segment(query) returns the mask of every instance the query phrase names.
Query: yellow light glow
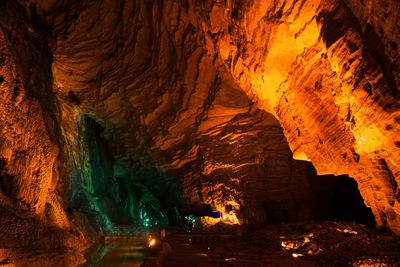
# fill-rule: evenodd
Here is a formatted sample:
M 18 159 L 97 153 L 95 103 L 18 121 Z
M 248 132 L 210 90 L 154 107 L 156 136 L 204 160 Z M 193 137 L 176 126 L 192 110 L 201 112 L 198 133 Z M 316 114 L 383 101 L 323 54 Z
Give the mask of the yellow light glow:
M 151 239 L 148 246 L 151 247 L 155 245 L 156 244 L 156 240 L 155 239 Z
M 250 81 L 252 89 L 259 99 L 263 101 L 270 112 L 274 112 L 282 95 L 279 89 L 280 85 L 285 81 L 293 63 L 296 61 L 296 57 L 306 49 L 314 45 L 317 41 L 320 35 L 320 31 L 315 19 L 312 17 L 316 14 L 314 9 L 319 5 L 314 5 L 314 2 L 306 3 L 298 14 L 298 17 L 290 23 L 284 24 L 280 24 L 270 38 L 268 53 L 262 67 L 259 72 L 250 73 Z
M 296 241 L 292 241 L 288 240 L 290 241 L 283 241 L 282 240 L 281 245 L 284 250 L 291 250 L 298 249 L 305 243 Z
M 235 201 L 231 200 L 227 201 L 225 201 L 221 204 L 217 205 L 215 205 L 215 208 L 220 211 L 221 211 L 223 217 L 219 218 L 203 217 L 201 219 L 202 223 L 206 226 L 211 226 L 221 222 L 224 224 L 236 225 L 240 225 L 240 221 L 237 217 L 236 211 L 240 209 L 240 205 Z M 225 209 L 226 204 L 227 205 L 230 205 L 234 208 L 230 211 L 228 213 Z
M 298 151 L 296 150 L 293 154 L 293 159 L 297 160 L 306 161 L 311 161 L 305 153 L 306 152 Z
M 311 239 L 309 238 L 313 237 L 313 233 L 311 233 L 303 237 L 303 240 L 285 240 L 281 241 L 281 245 L 284 251 L 285 250 L 296 250 L 303 246 L 304 245 L 311 242 Z
M 225 223 L 234 224 L 239 224 L 239 221 L 236 215 L 232 210 L 231 212 L 227 213 L 223 213 L 223 220 Z
M 292 257 L 295 258 L 301 257 L 305 255 L 297 253 L 292 253 Z
M 353 234 L 358 234 L 358 232 L 351 229 L 343 229 L 337 228 L 335 229 L 339 232 Z
M 206 225 L 211 226 L 221 222 L 225 224 L 238 225 L 240 225 L 240 223 L 238 219 L 236 214 L 232 211 L 228 213 L 224 212 L 222 212 L 222 218 L 216 218 L 206 217 L 202 218 L 202 222 Z
M 371 153 L 377 151 L 385 141 L 385 136 L 381 134 L 379 130 L 375 125 L 371 125 L 371 126 L 364 128 L 355 129 L 353 132 L 354 136 L 356 140 L 356 148 L 355 148 L 357 153 Z

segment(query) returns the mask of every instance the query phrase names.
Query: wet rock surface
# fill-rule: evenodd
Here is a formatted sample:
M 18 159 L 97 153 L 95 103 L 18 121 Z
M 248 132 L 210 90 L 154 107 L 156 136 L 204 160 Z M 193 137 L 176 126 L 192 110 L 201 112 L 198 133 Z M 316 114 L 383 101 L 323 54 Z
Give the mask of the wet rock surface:
M 240 238 L 234 237 L 230 240 L 226 240 L 219 242 L 205 242 L 201 244 L 191 244 L 208 255 L 217 266 L 400 266 L 400 239 L 392 233 L 385 233 L 370 229 L 358 224 L 341 222 L 311 222 L 309 223 L 295 223 L 269 226 L 264 229 Z

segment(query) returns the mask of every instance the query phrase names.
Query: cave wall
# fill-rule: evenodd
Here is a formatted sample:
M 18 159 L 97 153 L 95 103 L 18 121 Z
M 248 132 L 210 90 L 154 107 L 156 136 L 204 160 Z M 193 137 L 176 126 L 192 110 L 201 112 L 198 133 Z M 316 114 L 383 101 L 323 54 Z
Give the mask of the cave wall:
M 11 18 L 14 12 L 10 11 L 6 14 L 7 24 L 2 20 L 1 29 L 1 84 L 2 88 L 1 119 L 2 140 L 1 144 L 2 176 L 2 191 L 5 195 L 21 204 L 26 205 L 40 215 L 44 215 L 49 194 L 53 192 L 58 178 L 58 165 L 57 161 L 58 153 L 57 141 L 53 140 L 55 132 L 51 128 L 55 122 L 48 111 L 41 108 L 47 100 L 49 109 L 54 105 L 48 97 L 52 93 L 50 68 L 51 64 L 51 55 L 49 50 L 41 33 L 36 33 L 32 27 L 28 33 L 28 21 L 17 22 L 17 18 Z M 42 64 L 43 68 L 33 66 L 27 67 L 35 61 Z M 17 9 L 15 5 L 8 5 L 3 9 Z M 22 32 L 16 32 L 15 28 L 19 28 Z M 36 54 L 39 50 L 43 54 Z M 27 38 L 31 43 L 25 41 Z
M 156 166 L 146 165 L 141 164 L 134 154 L 125 154 L 114 157 L 110 147 L 114 146 L 104 137 L 104 128 L 92 118 L 83 115 L 78 123 L 79 132 L 78 149 L 79 159 L 73 165 L 70 195 L 66 196 L 67 202 L 66 208 L 69 214 L 87 218 L 92 228 L 102 235 L 111 235 L 128 234 L 126 230 L 134 234 L 140 231 L 140 227 L 159 226 L 166 227 L 176 221 L 177 209 L 181 203 L 180 190 L 175 180 L 166 174 L 164 170 Z
M 83 250 L 87 245 L 82 232 L 70 223 L 64 210 L 63 199 L 59 191 L 67 188 L 60 187 L 59 181 L 68 178 L 62 168 L 63 162 L 63 156 L 59 146 L 62 141 L 58 126 L 58 110 L 52 89 L 52 75 L 51 71 L 52 55 L 47 42 L 48 34 L 45 27 L 40 24 L 41 20 L 33 10 L 27 9 L 13 1 L 0 1 L 0 7 L 2 14 L 0 21 L 0 204 L 0 260 L 3 264 L 12 263 L 16 257 L 22 261 L 26 260 L 26 266 L 36 266 L 35 260 L 37 255 L 29 256 L 25 260 L 27 246 L 34 250 L 47 249 L 69 249 L 70 252 Z M 66 264 L 78 263 L 84 261 L 82 256 L 74 256 L 70 259 L 59 259 Z
M 310 162 L 294 160 L 279 123 L 272 115 L 261 110 L 254 109 L 246 113 L 239 114 L 229 121 L 213 127 L 197 136 L 191 137 L 192 151 L 184 156 L 176 156 L 175 167 L 169 171 L 177 178 L 182 189 L 183 196 L 192 203 L 209 203 L 213 208 L 223 212 L 225 225 L 239 223 L 251 229 L 256 229 L 268 224 L 304 221 L 333 220 L 345 220 L 374 224 L 372 214 L 367 209 L 363 210 L 363 200 L 359 194 L 356 186 L 351 187 L 351 179 L 347 177 L 336 177 L 332 175 L 318 176 L 315 170 Z M 206 226 L 211 226 L 220 221 L 219 219 L 203 218 L 202 223 Z M 219 101 L 218 92 L 215 103 Z M 212 112 L 213 107 L 208 111 Z M 365 212 L 366 216 L 362 217 Z
M 261 5 L 251 3 L 235 12 L 235 1 L 228 3 L 216 3 L 212 6 L 203 4 L 203 14 L 210 12 L 203 25 L 204 33 L 210 29 L 205 40 L 205 45 L 210 54 L 219 56 L 222 66 L 228 68 L 250 97 L 257 99 L 259 106 L 273 113 L 280 122 L 295 158 L 312 162 L 319 174 L 348 174 L 356 179 L 364 199 L 374 212 L 378 225 L 386 225 L 399 233 L 399 183 L 398 134 L 399 99 L 398 95 L 399 63 L 398 43 L 399 39 L 399 4 L 391 1 L 300 1 L 296 2 L 280 1 L 266 1 Z
M 89 155 L 82 133 L 82 117 L 89 116 L 104 128 L 103 137 L 111 145 L 110 152 L 115 160 L 131 155 L 140 166 L 158 166 L 179 177 L 186 200 L 214 203 L 220 208 L 229 201 L 239 204 L 239 199 L 248 189 L 256 200 L 254 207 L 265 201 L 272 201 L 286 193 L 290 197 L 278 205 L 293 207 L 292 200 L 307 195 L 291 195 L 291 190 L 299 184 L 306 191 L 309 174 L 305 169 L 308 164 L 293 162 L 277 121 L 262 111 L 271 112 L 279 122 L 294 158 L 312 162 L 319 174 L 348 174 L 356 180 L 366 204 L 371 207 L 378 224 L 399 232 L 399 164 L 398 153 L 399 109 L 398 84 L 399 80 L 398 25 L 399 4 L 392 1 L 265 1 L 261 3 L 254 1 L 39 1 L 3 2 L 6 17 L 1 20 L 2 30 L 11 33 L 5 42 L 13 45 L 15 65 L 24 83 L 13 82 L 21 89 L 17 96 L 12 96 L 13 85 L 4 85 L 4 113 L 23 114 L 29 100 L 29 116 L 25 115 L 13 122 L 24 136 L 29 136 L 28 128 L 21 125 L 23 121 L 32 122 L 38 132 L 27 144 L 31 149 L 23 156 L 21 165 L 15 156 L 20 142 L 9 133 L 4 143 L 12 150 L 2 149 L 2 177 L 16 176 L 13 194 L 39 215 L 44 214 L 47 202 L 53 222 L 61 226 L 66 223 L 61 206 L 68 206 L 74 177 L 82 177 Z M 26 84 L 36 96 L 25 100 Z M 239 181 L 239 186 L 217 191 L 233 181 Z M 24 168 L 28 173 L 14 173 L 31 164 L 38 164 L 39 168 Z M 221 151 L 232 151 L 237 165 Z M 7 81 L 14 78 L 9 63 Z M 12 125 L 2 124 L 2 131 L 10 131 Z M 208 196 L 207 189 L 212 189 L 216 197 Z M 32 183 L 29 190 L 18 189 Z M 6 108 L 16 104 L 19 109 Z M 125 173 L 134 167 L 126 166 Z M 249 203 L 255 200 L 243 198 Z M 267 145 L 275 150 L 268 151 Z
M 61 127 L 71 149 L 77 146 L 76 117 L 80 114 L 89 114 L 102 124 L 109 139 L 115 144 L 113 155 L 133 154 L 142 155 L 141 164 L 155 163 L 168 169 L 176 163 L 181 167 L 198 157 L 193 135 L 202 134 L 202 127 L 209 129 L 230 120 L 239 113 L 246 113 L 244 106 L 216 109 L 214 114 L 209 112 L 221 84 L 242 89 L 258 107 L 272 113 L 280 122 L 294 158 L 312 162 L 319 174 L 348 174 L 356 179 L 365 202 L 370 206 L 380 227 L 386 225 L 399 233 L 398 146 L 398 82 L 399 78 L 398 51 L 399 30 L 398 23 L 399 4 L 392 1 L 343 1 L 325 0 L 320 1 L 189 1 L 61 1 L 33 1 L 40 15 L 52 29 L 51 46 L 54 57 L 53 67 L 54 81 L 53 88 L 61 107 Z M 80 150 L 72 149 L 71 155 Z

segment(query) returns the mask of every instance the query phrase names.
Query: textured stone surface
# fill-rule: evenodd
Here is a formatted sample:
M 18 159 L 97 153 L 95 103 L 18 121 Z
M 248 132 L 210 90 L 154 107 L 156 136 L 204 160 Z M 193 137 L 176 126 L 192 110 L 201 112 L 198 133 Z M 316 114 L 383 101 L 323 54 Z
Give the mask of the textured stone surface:
M 23 75 L 26 73 L 19 73 L 16 65 L 14 53 L 19 51 L 11 51 L 9 47 L 14 45 L 5 39 L 4 32 L 0 32 L 1 54 L 1 140 L 0 146 L 1 151 L 2 181 L 2 192 L 12 199 L 19 200 L 21 204 L 25 204 L 43 216 L 49 192 L 53 188 L 57 181 L 52 180 L 58 178 L 57 169 L 57 157 L 58 153 L 57 146 L 51 139 L 47 130 L 44 116 L 41 104 L 36 97 L 32 95 L 36 88 L 26 89 L 25 85 L 29 83 L 32 86 L 43 86 L 40 82 L 46 83 L 51 86 L 49 81 L 45 81 L 46 77 L 46 69 L 32 69 L 31 76 L 36 70 L 43 79 L 38 79 L 35 81 L 25 81 L 30 78 Z M 12 33 L 8 33 L 10 38 L 13 38 Z M 51 87 L 46 88 L 51 92 Z
M 217 104 L 217 94 L 222 87 L 241 88 L 261 108 L 271 112 L 279 120 L 295 158 L 310 160 L 320 174 L 348 174 L 356 179 L 365 201 L 372 209 L 379 225 L 387 225 L 397 232 L 399 211 L 398 190 L 398 122 L 398 42 L 399 38 L 398 15 L 399 3 L 370 1 L 327 1 L 265 1 L 261 4 L 251 1 L 137 1 L 133 2 L 113 1 L 80 2 L 74 1 L 36 1 L 37 9 L 54 31 L 51 40 L 53 55 L 54 92 L 59 100 L 62 113 L 61 126 L 75 160 L 79 154 L 76 124 L 82 114 L 89 114 L 105 128 L 107 139 L 114 144 L 113 154 L 117 157 L 127 154 L 138 155 L 143 164 L 150 162 L 168 168 L 182 167 L 198 159 L 200 149 L 196 144 L 196 135 L 211 135 L 213 127 L 231 121 L 236 114 L 246 113 L 246 100 L 240 96 L 232 97 L 233 106 Z M 206 173 L 211 160 L 202 159 Z M 222 97 L 222 101 L 229 101 L 229 97 Z
M 6 248 L 7 252 L 0 251 L 0 263 L 13 263 L 15 258 L 32 257 L 22 251 L 28 247 L 32 249 L 70 249 L 83 250 L 87 244 L 81 232 L 71 224 L 64 211 L 63 202 L 58 190 L 63 188 L 58 187 L 61 174 L 60 167 L 62 163 L 59 147 L 59 135 L 57 117 L 58 113 L 55 99 L 52 92 L 51 59 L 51 54 L 47 44 L 47 38 L 40 25 L 35 25 L 38 21 L 35 13 L 30 13 L 12 1 L 1 1 L 0 6 L 2 17 L 0 21 L 0 215 L 0 248 Z
M 218 23 L 218 32 L 206 39 L 206 46 L 211 53 L 217 53 L 244 90 L 257 99 L 260 107 L 272 112 L 280 121 L 295 158 L 311 161 L 320 174 L 348 174 L 356 179 L 364 199 L 374 212 L 378 225 L 386 225 L 399 233 L 399 164 L 397 139 L 398 133 L 399 99 L 398 95 L 399 63 L 398 43 L 399 39 L 399 4 L 389 1 L 382 3 L 367 1 L 361 4 L 354 1 L 326 1 L 272 2 L 265 1 L 263 6 L 252 4 L 239 12 L 239 18 L 232 18 L 227 11 L 223 17 L 218 10 L 226 10 L 222 3 L 215 4 L 203 28 L 212 29 Z M 233 23 L 240 35 L 232 34 L 229 28 Z
M 261 1 L 108 1 L 24 1 L 32 19 L 28 23 L 45 30 L 38 35 L 48 41 L 53 58 L 52 75 L 39 73 L 28 77 L 39 77 L 45 82 L 53 82 L 53 88 L 60 114 L 42 90 L 38 97 L 45 112 L 36 129 L 49 128 L 51 137 L 59 137 L 53 132 L 59 125 L 61 142 L 56 146 L 45 140 L 41 149 L 48 143 L 52 154 L 43 166 L 54 164 L 58 146 L 63 153 L 58 161 L 65 176 L 57 183 L 57 177 L 41 179 L 40 191 L 58 185 L 62 190 L 56 194 L 67 201 L 75 176 L 82 184 L 88 181 L 91 160 L 82 130 L 85 116 L 92 118 L 105 130 L 100 135 L 109 145 L 113 164 L 129 156 L 140 166 L 153 165 L 160 166 L 179 180 L 186 200 L 214 203 L 219 209 L 231 203 L 240 219 L 247 216 L 244 207 L 251 206 L 249 214 L 257 214 L 254 222 L 263 221 L 260 203 L 271 201 L 284 209 L 294 210 L 294 199 L 315 202 L 307 193 L 310 179 L 306 163 L 294 163 L 277 121 L 261 109 L 270 112 L 279 121 L 294 158 L 312 162 L 319 174 L 348 174 L 354 178 L 367 205 L 371 207 L 379 226 L 386 225 L 399 234 L 399 137 L 399 104 L 398 87 L 400 76 L 398 45 L 399 39 L 399 3 L 392 1 Z M 45 203 L 58 196 L 34 200 L 29 190 L 22 194 L 27 203 L 37 208 L 36 212 L 42 215 Z M 20 65 L 29 58 L 26 54 L 29 49 L 20 49 Z M 3 27 L 15 32 L 14 24 L 2 22 Z M 28 60 L 23 73 L 37 66 Z M 29 174 L 21 175 L 21 181 L 35 181 Z M 31 43 L 30 36 L 16 38 Z M 48 63 L 34 58 L 43 68 Z
M 378 6 L 373 0 L 361 5 L 350 1 L 346 4 L 334 1 L 308 2 L 264 2 L 261 6 L 251 2 L 238 4 L 234 1 L 209 3 L 205 2 L 163 3 L 138 2 L 129 6 L 123 6 L 118 2 L 90 5 L 69 24 L 55 24 L 57 35 L 54 70 L 56 87 L 67 96 L 69 90 L 75 90 L 83 110 L 87 107 L 113 129 L 113 136 L 120 138 L 124 136 L 120 131 L 128 133 L 136 132 L 137 137 L 128 136 L 124 139 L 125 149 L 140 149 L 144 142 L 164 151 L 185 139 L 188 133 L 195 131 L 198 124 L 207 114 L 219 77 L 224 81 L 232 76 L 244 91 L 257 100 L 260 107 L 272 112 L 280 121 L 295 158 L 311 160 L 320 174 L 348 174 L 356 179 L 366 202 L 372 209 L 379 225 L 387 224 L 396 230 L 399 212 L 398 191 L 397 125 L 398 101 L 397 93 L 398 67 L 398 12 L 392 12 L 399 9 L 397 3 L 387 2 Z M 116 20 L 117 10 L 124 13 L 124 20 Z M 142 133 L 134 130 L 140 126 L 145 129 Z M 125 109 L 117 108 L 125 105 L 132 106 Z M 130 122 L 124 121 L 124 117 L 132 118 Z M 94 17 L 86 15 L 97 11 Z M 213 118 L 216 123 L 223 118 Z M 131 10 L 142 10 L 138 14 Z M 218 71 L 210 67 L 212 63 Z

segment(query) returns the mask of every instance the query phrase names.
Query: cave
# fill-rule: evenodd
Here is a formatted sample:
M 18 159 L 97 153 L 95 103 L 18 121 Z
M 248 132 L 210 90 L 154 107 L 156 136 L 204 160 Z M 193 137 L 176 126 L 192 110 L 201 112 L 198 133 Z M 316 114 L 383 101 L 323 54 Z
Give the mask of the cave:
M 320 0 L 316 1 L 192 0 L 0 0 L 0 225 L 0 266 L 144 266 L 400 266 L 400 52 L 400 2 L 390 0 Z

